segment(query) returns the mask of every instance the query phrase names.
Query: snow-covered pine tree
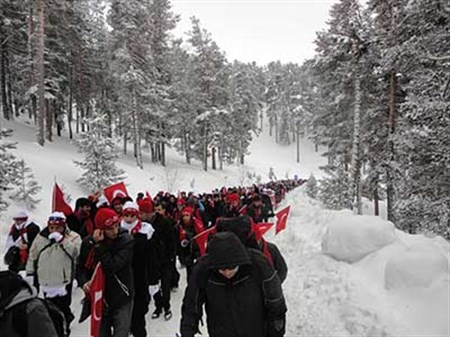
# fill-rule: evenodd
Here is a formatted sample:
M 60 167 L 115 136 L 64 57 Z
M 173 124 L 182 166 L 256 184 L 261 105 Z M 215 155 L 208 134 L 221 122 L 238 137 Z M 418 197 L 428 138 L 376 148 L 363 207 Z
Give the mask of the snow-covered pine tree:
M 192 24 L 192 28 L 190 32 L 188 41 L 193 48 L 194 52 L 193 64 L 196 76 L 195 79 L 196 86 L 200 89 L 198 98 L 197 113 L 199 117 L 195 120 L 198 122 L 198 142 L 193 145 L 193 152 L 198 158 L 202 160 L 205 172 L 208 167 L 209 147 L 214 138 L 214 130 L 211 126 L 208 116 L 214 110 L 221 110 L 226 109 L 229 101 L 229 67 L 226 59 L 223 53 L 212 39 L 211 34 L 206 30 L 201 28 L 199 20 L 194 17 L 191 18 Z
M 351 182 L 348 174 L 344 168 L 342 164 L 335 168 L 326 170 L 327 174 L 320 182 L 319 195 L 319 199 L 323 204 L 326 207 L 330 209 L 338 210 L 351 207 L 351 192 L 348 187 Z
M 78 151 L 86 156 L 84 161 L 74 161 L 75 164 L 81 168 L 84 172 L 82 176 L 77 182 L 88 188 L 92 192 L 100 190 L 106 186 L 113 184 L 123 179 L 124 171 L 116 166 L 115 162 L 118 157 L 115 148 L 116 144 L 113 139 L 108 136 L 108 127 L 104 115 L 98 115 L 94 108 L 93 116 L 85 122 L 89 127 L 90 131 L 82 134 L 77 142 Z
M 396 225 L 401 229 L 414 233 L 434 233 L 450 239 L 450 131 L 450 57 L 449 53 L 450 37 L 448 29 L 450 24 L 449 9 L 441 1 L 426 0 L 422 1 L 409 1 L 406 8 L 407 14 L 403 26 L 410 38 L 401 47 L 410 59 L 407 75 L 408 82 L 404 84 L 405 100 L 400 106 L 400 114 L 398 120 L 399 135 L 396 149 L 403 182 L 395 182 L 398 198 L 395 205 Z
M 9 204 L 5 196 L 6 192 L 12 189 L 12 185 L 14 185 L 15 180 L 18 175 L 18 171 L 19 167 L 17 158 L 12 152 L 16 147 L 16 143 L 6 141 L 6 139 L 12 135 L 12 130 L 5 130 L 0 130 L 0 213 L 6 210 Z
M 18 163 L 18 167 L 17 171 L 18 175 L 15 178 L 16 191 L 11 195 L 11 199 L 19 203 L 24 207 L 31 210 L 35 209 L 40 200 L 34 197 L 43 189 L 39 185 L 34 176 L 31 169 L 26 165 L 24 160 L 20 160 Z
M 317 198 L 319 190 L 317 181 L 314 175 L 313 176 L 312 172 L 306 184 L 306 193 L 310 198 L 315 199 Z

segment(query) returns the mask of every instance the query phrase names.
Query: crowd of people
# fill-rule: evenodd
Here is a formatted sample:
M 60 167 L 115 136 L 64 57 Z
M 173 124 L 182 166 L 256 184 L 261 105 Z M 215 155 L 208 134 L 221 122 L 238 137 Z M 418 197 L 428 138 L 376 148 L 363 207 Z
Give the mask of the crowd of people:
M 100 193 L 77 199 L 73 213 L 53 212 L 48 218 L 47 225 L 42 229 L 30 220 L 26 212 L 16 213 L 7 241 L 4 260 L 10 270 L 0 272 L 0 327 L 11 333 L 1 336 L 23 336 L 14 332 L 16 311 L 27 313 L 27 323 L 19 323 L 27 332 L 48 331 L 38 336 L 68 336 L 74 316 L 71 310 L 73 280 L 86 294 L 81 320 L 89 316 L 92 280 L 96 266 L 101 263 L 105 277 L 104 302 L 99 336 L 147 336 L 146 321 L 150 300 L 154 301 L 155 309 L 150 317 L 157 320 L 162 314 L 165 320 L 172 319 L 171 292 L 178 290 L 180 276 L 176 262 L 176 257 L 185 268 L 188 285 L 183 299 L 180 332 L 183 337 L 195 336 L 205 310 L 209 336 L 256 336 L 279 337 L 284 336 L 286 307 L 281 286 L 287 275 L 287 265 L 277 246 L 254 234 L 252 225 L 265 222 L 274 216 L 274 209 L 289 191 L 302 184 L 303 180 L 282 180 L 258 186 L 216 189 L 210 193 L 199 194 L 182 192 L 176 196 L 162 191 L 153 197 L 139 192 L 135 200 L 125 195 L 118 195 L 108 202 Z M 213 227 L 215 231 L 209 236 L 206 254 L 202 253 L 194 237 Z M 55 326 L 55 316 L 42 318 L 46 311 L 53 313 L 58 310 L 63 315 L 63 326 Z M 36 292 L 41 293 L 45 301 L 36 301 Z

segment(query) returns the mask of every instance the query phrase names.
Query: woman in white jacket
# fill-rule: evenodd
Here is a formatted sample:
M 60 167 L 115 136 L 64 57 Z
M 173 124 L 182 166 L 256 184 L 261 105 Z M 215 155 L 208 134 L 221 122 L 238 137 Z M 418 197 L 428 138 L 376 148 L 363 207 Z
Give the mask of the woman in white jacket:
M 31 247 L 26 269 L 27 275 L 37 277 L 37 282 L 45 298 L 51 301 L 61 310 L 65 317 L 68 331 L 70 323 L 74 317 L 70 309 L 71 300 L 72 284 L 75 275 L 75 267 L 81 244 L 81 238 L 77 233 L 69 230 L 66 224 L 66 219 L 63 213 L 59 212 L 54 212 L 48 217 L 47 227 L 41 231 L 34 241 Z

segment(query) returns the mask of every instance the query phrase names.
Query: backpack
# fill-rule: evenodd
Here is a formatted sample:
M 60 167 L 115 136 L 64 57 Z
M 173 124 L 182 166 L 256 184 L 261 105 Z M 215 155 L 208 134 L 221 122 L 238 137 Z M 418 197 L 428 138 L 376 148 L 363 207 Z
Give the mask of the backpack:
M 28 331 L 27 316 L 27 307 L 32 301 L 36 300 L 42 302 L 46 308 L 52 321 L 58 337 L 64 337 L 68 336 L 68 332 L 66 330 L 66 321 L 64 315 L 57 306 L 50 301 L 45 299 L 37 298 L 33 298 L 33 299 L 23 302 L 11 308 L 12 324 L 17 333 L 21 336 L 27 336 Z

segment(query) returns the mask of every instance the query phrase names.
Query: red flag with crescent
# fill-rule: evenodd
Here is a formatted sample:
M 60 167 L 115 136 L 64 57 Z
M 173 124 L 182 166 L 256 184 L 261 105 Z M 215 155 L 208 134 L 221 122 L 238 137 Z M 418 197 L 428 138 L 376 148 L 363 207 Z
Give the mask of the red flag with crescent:
M 104 188 L 104 194 L 110 204 L 111 204 L 113 199 L 118 196 L 124 197 L 129 196 L 128 192 L 124 183 L 120 182 L 109 186 Z
M 210 234 L 212 234 L 216 233 L 216 226 L 214 226 L 204 231 L 203 231 L 197 235 L 193 238 L 196 242 L 199 248 L 200 254 L 202 257 L 206 252 L 207 244 L 207 240 Z
M 95 269 L 91 282 L 90 290 L 91 308 L 91 337 L 100 337 L 100 330 L 103 308 L 103 301 L 105 285 L 105 279 L 104 274 L 101 263 L 98 263 Z
M 258 242 L 270 229 L 271 229 L 274 224 L 272 223 L 252 223 L 252 230 L 255 234 L 255 237 Z
M 278 234 L 278 233 L 286 228 L 287 220 L 290 210 L 290 206 L 287 206 L 287 207 L 280 211 L 276 213 L 277 220 L 276 225 L 276 234 Z
M 59 211 L 59 212 L 63 212 L 65 216 L 69 216 L 73 213 L 72 209 L 66 201 L 64 197 L 64 195 L 61 189 L 57 183 L 56 182 L 53 189 L 52 202 L 52 212 Z

